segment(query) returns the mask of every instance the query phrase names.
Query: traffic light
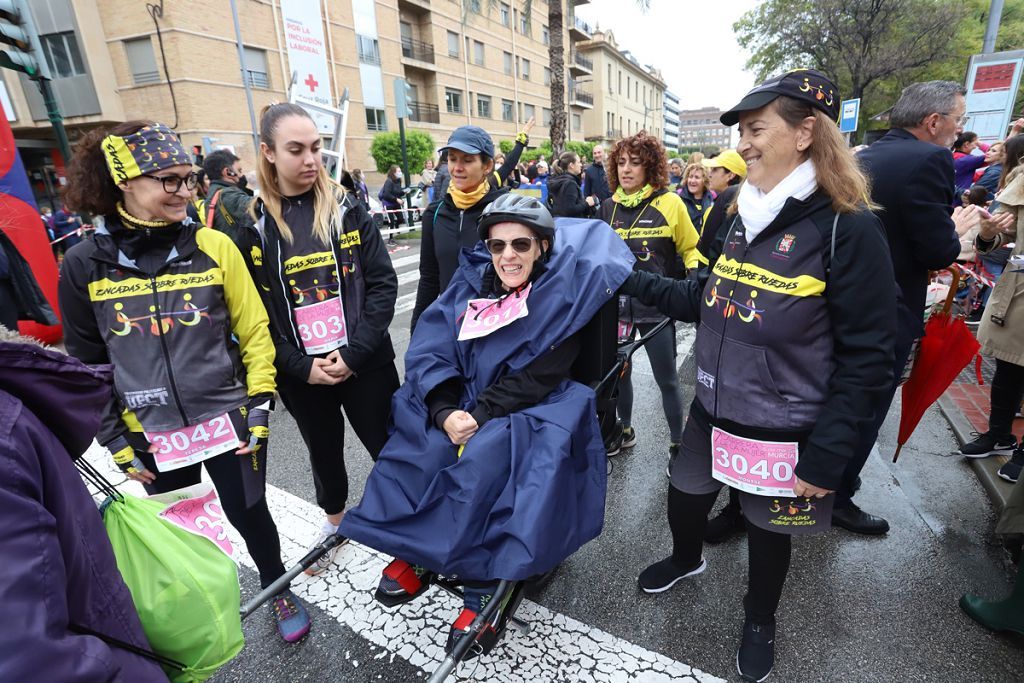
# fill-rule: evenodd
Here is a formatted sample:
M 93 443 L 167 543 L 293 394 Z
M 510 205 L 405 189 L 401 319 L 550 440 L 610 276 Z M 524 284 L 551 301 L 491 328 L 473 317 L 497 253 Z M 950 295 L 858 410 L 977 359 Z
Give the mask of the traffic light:
M 394 89 L 396 115 L 400 119 L 411 119 L 413 114 L 412 106 L 415 101 L 413 95 L 413 88 L 404 78 L 395 78 L 393 83 Z
M 50 78 L 50 74 L 44 59 L 32 18 L 25 0 L 0 0 L 0 66 L 26 73 L 31 79 Z

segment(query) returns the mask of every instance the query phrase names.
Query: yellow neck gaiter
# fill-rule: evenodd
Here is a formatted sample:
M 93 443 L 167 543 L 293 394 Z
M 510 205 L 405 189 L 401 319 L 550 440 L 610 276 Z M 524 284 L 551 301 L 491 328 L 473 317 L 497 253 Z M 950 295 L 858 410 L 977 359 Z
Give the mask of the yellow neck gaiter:
M 161 220 L 155 221 L 148 221 L 136 217 L 125 210 L 122 203 L 118 202 L 116 205 L 116 209 L 122 220 L 122 225 L 130 229 L 149 228 L 161 228 L 170 225 L 172 221 L 165 221 Z
M 614 201 L 627 208 L 633 208 L 640 204 L 645 199 L 651 195 L 653 189 L 650 184 L 645 184 L 644 187 L 633 193 L 627 194 L 620 185 L 613 196 Z
M 464 210 L 473 206 L 481 200 L 485 196 L 489 189 L 489 183 L 486 178 L 476 189 L 470 192 L 464 192 L 458 189 L 454 184 L 450 184 L 448 192 L 457 208 Z

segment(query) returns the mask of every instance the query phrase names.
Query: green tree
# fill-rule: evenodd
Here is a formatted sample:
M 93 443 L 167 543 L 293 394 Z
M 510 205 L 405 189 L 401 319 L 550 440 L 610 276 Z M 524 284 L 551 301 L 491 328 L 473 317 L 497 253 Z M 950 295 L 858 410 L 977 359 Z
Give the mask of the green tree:
M 892 84 L 912 80 L 930 66 L 947 59 L 960 48 L 955 41 L 974 0 L 768 0 L 745 14 L 734 26 L 740 45 L 752 52 L 747 65 L 762 79 L 789 68 L 815 67 L 837 79 L 842 99 L 867 98 L 872 91 L 887 92 Z M 863 115 L 880 110 L 874 102 L 870 107 L 862 106 Z M 959 81 L 964 73 L 963 66 L 955 79 Z
M 400 137 L 398 132 L 388 132 L 375 135 L 371 144 L 370 153 L 376 165 L 376 170 L 380 173 L 386 173 L 392 165 L 402 166 L 402 159 Z M 413 130 L 406 132 L 407 155 L 410 166 L 409 170 L 410 174 L 418 174 L 423 167 L 426 160 L 434 156 L 435 144 L 433 139 L 427 132 Z

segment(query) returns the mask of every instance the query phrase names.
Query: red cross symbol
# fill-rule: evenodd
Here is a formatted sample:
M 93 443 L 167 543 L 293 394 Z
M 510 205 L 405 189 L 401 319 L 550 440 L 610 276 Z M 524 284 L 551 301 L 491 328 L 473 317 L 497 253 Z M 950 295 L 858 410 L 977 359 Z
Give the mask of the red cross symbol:
M 314 78 L 312 74 L 309 74 L 307 78 L 304 82 L 310 89 L 311 92 L 315 92 L 315 91 L 319 84 Z

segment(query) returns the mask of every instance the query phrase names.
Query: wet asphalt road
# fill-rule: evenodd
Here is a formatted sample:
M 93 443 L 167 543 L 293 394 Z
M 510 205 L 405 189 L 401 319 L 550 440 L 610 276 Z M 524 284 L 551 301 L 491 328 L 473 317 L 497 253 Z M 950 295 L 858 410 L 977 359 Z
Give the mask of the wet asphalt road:
M 1010 566 L 992 534 L 996 515 L 970 468 L 960 457 L 947 457 L 957 443 L 937 408 L 930 409 L 896 465 L 890 463 L 898 425 L 898 408 L 894 406 L 863 476 L 864 486 L 856 499 L 866 510 L 887 517 L 893 528 L 884 538 L 859 537 L 840 530 L 795 540 L 792 566 L 779 614 L 776 670 L 770 681 L 1020 681 L 1024 675 L 1024 645 L 1021 640 L 992 635 L 977 627 L 959 611 L 956 601 L 965 590 L 998 597 L 1009 591 Z M 638 571 L 669 553 L 669 536 L 664 515 L 668 435 L 655 382 L 643 358 L 634 372 L 638 445 L 612 461 L 604 533 L 567 560 L 535 600 L 542 606 L 595 629 L 725 679 L 736 680 L 734 657 L 742 621 L 740 603 L 746 580 L 746 546 L 742 537 L 706 549 L 708 571 L 660 595 L 645 595 L 635 586 Z M 313 607 L 314 634 L 298 646 L 286 646 L 275 637 L 268 613 L 261 611 L 244 623 L 247 647 L 213 681 L 413 681 L 427 677 L 423 666 L 372 641 L 347 625 L 350 617 Z M 312 504 L 312 481 L 302 442 L 290 416 L 281 409 L 273 416 L 269 483 Z M 345 447 L 354 505 L 372 463 L 350 429 Z M 416 243 L 392 255 L 404 280 L 399 297 L 415 292 Z M 409 310 L 398 314 L 391 330 L 400 363 L 408 342 Z M 460 680 L 501 680 L 485 658 L 481 666 L 460 668 Z M 693 397 L 693 357 L 680 357 L 680 378 L 687 405 Z M 536 673 L 534 680 L 588 680 L 588 675 L 563 666 L 560 674 Z M 609 680 L 672 680 L 622 671 L 609 675 Z M 255 591 L 255 573 L 243 569 L 243 595 Z M 516 633 L 489 656 L 501 659 L 503 647 L 513 647 Z M 432 639 L 441 644 L 447 631 L 436 630 Z

